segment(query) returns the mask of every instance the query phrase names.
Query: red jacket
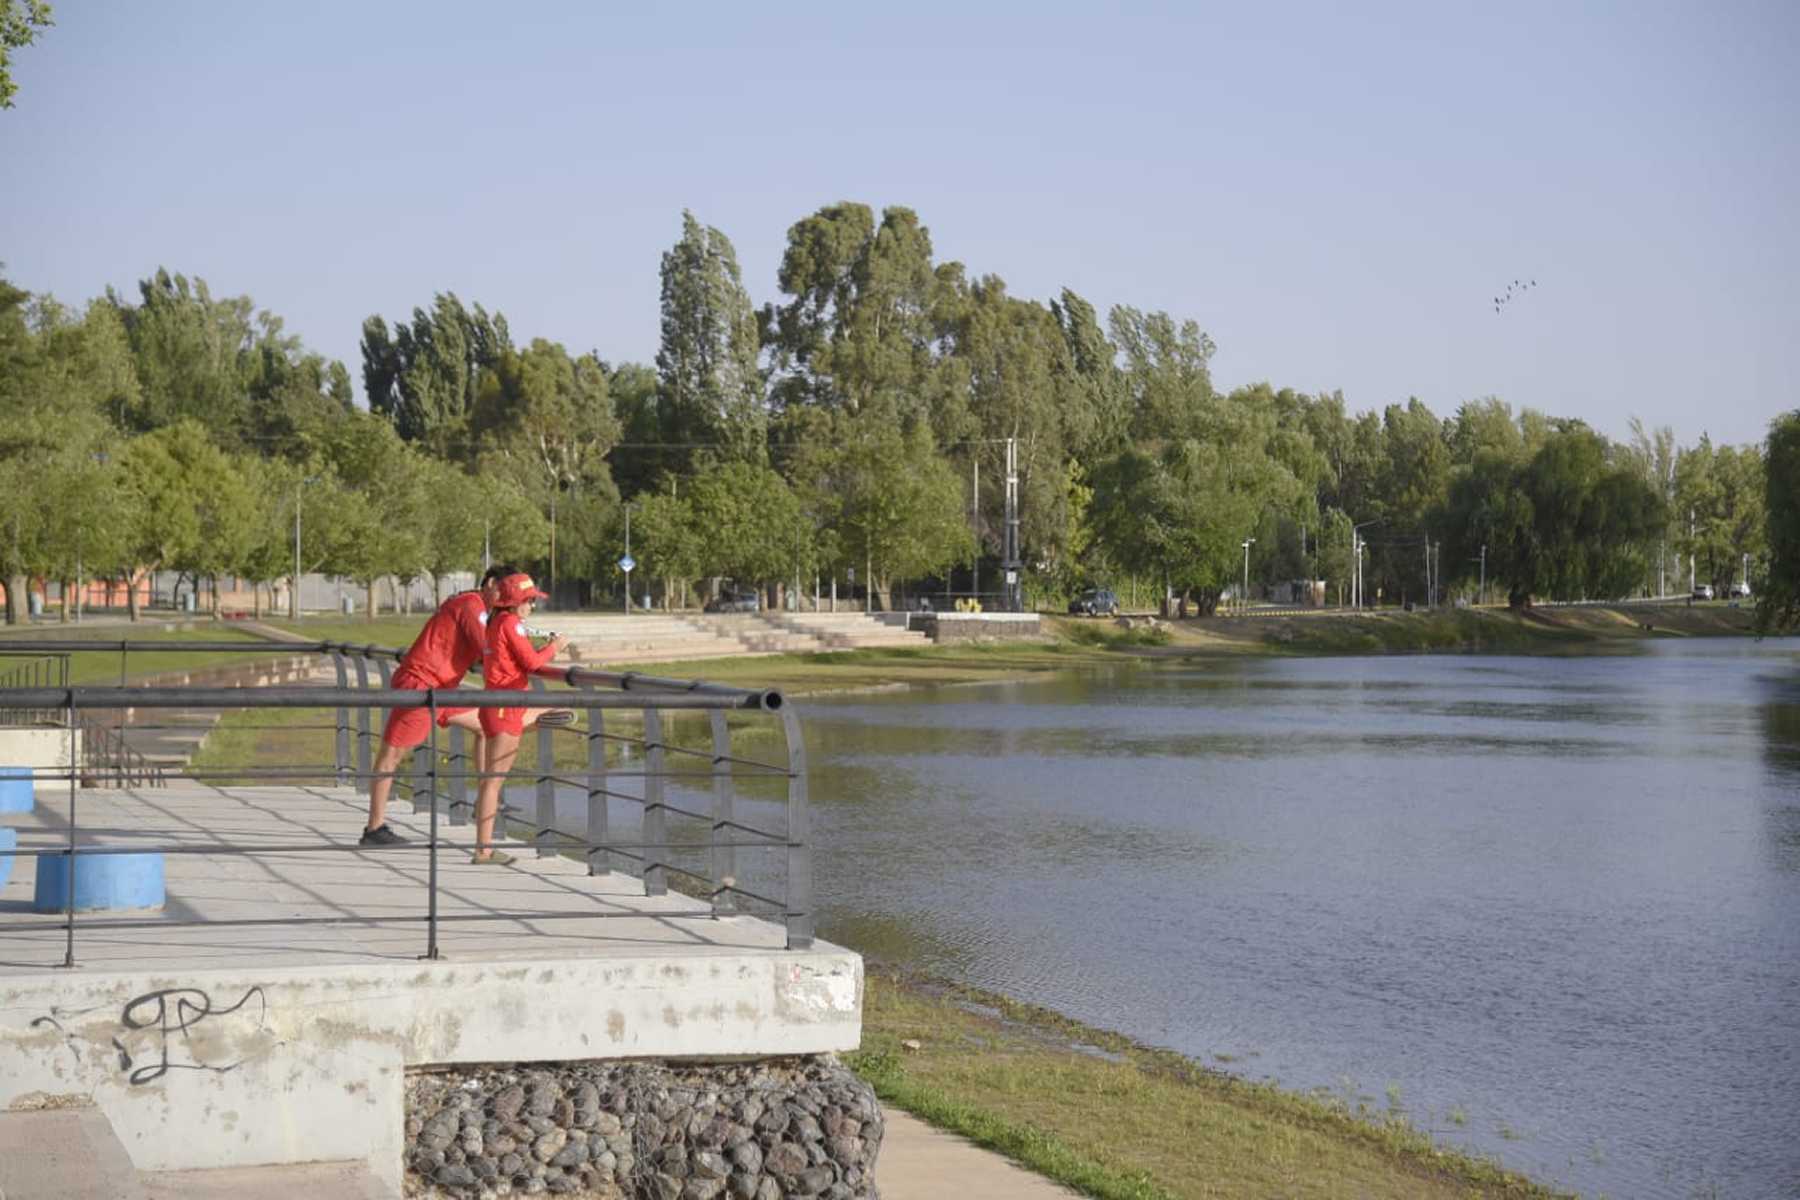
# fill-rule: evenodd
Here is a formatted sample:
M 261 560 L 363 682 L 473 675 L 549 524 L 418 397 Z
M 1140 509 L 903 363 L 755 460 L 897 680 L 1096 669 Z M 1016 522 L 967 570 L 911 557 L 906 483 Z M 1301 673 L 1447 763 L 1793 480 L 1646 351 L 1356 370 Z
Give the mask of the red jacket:
M 483 656 L 483 671 L 486 689 L 523 690 L 529 687 L 530 674 L 554 658 L 554 651 L 548 646 L 540 650 L 535 648 L 523 632 L 518 614 L 510 610 L 496 613 L 487 626 L 486 650 Z
M 487 608 L 479 591 L 464 591 L 446 600 L 428 621 L 402 659 L 400 666 L 423 687 L 457 687 L 472 664 L 482 658 L 487 638 Z

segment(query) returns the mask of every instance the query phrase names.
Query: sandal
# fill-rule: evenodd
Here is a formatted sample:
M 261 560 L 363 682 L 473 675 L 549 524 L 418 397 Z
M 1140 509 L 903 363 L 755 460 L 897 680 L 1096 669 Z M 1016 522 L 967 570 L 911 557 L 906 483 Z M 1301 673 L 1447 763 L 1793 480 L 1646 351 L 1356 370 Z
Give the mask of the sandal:
M 543 710 L 536 721 L 538 725 L 550 727 L 559 727 L 571 725 L 576 720 L 576 715 L 573 710 L 556 708 Z
M 511 865 L 516 861 L 515 857 L 502 850 L 494 849 L 485 856 L 478 854 L 471 856 L 471 865 L 495 865 L 502 866 Z

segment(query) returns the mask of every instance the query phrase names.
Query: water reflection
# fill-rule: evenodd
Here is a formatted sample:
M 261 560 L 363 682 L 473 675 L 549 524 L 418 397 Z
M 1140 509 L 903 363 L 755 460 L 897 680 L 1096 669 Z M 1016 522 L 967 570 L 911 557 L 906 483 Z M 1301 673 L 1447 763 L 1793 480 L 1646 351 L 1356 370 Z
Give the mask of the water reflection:
M 1415 1121 L 1544 1178 L 1591 1193 L 1676 1198 L 1717 1182 L 1723 1195 L 1774 1195 L 1800 1178 L 1800 1157 L 1785 1129 L 1800 1093 L 1800 685 L 1791 642 L 1667 642 L 1638 657 L 1275 660 L 1122 671 L 987 688 L 860 698 L 804 710 L 814 762 L 822 932 L 885 957 L 897 957 L 1290 1086 L 1400 1090 Z

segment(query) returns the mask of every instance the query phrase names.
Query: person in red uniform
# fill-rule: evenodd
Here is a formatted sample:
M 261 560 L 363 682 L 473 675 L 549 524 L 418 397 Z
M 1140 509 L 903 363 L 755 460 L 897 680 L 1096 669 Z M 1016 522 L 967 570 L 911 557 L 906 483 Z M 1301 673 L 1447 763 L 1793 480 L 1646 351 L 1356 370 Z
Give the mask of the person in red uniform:
M 485 648 L 488 613 L 498 595 L 499 581 L 518 573 L 513 566 L 492 566 L 484 575 L 479 589 L 459 593 L 446 600 L 426 623 L 391 677 L 390 686 L 395 689 L 456 688 L 468 670 L 480 659 Z M 425 707 L 389 709 L 369 787 L 369 815 L 359 844 L 366 847 L 398 846 L 406 841 L 385 823 L 385 809 L 393 781 L 393 774 L 406 754 L 426 740 L 430 732 L 430 710 Z M 485 744 L 476 711 L 467 707 L 439 707 L 439 727 L 455 724 L 476 734 L 475 761 L 477 773 L 483 768 Z
M 528 574 L 516 573 L 500 581 L 495 605 L 489 621 L 482 670 L 487 690 L 526 690 L 532 673 L 552 660 L 567 644 L 562 635 L 553 635 L 543 649 L 536 648 L 521 627 L 537 601 L 543 597 Z M 512 766 L 524 730 L 537 723 L 566 723 L 574 714 L 568 710 L 516 707 L 479 709 L 479 723 L 487 741 L 487 762 L 479 790 L 475 814 L 476 842 L 472 863 L 507 865 L 514 857 L 493 847 L 493 829 L 506 776 Z

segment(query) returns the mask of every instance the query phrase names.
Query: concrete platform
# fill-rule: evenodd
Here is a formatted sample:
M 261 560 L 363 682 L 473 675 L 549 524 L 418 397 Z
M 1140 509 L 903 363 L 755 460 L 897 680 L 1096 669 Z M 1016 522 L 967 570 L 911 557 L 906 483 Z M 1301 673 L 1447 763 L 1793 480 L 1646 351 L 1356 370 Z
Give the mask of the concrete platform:
M 637 879 L 617 873 L 590 878 L 574 860 L 531 857 L 518 847 L 515 867 L 470 866 L 466 852 L 440 851 L 440 960 L 425 962 L 428 859 L 422 849 L 275 853 L 253 857 L 167 854 L 167 902 L 162 912 L 76 920 L 75 969 L 63 969 L 64 917 L 29 912 L 36 863 L 21 857 L 0 896 L 0 1110 L 87 1103 L 102 1109 L 138 1171 L 171 1171 L 327 1161 L 363 1162 L 384 1186 L 399 1186 L 404 1070 L 418 1065 L 630 1057 L 708 1058 L 844 1051 L 858 1045 L 863 981 L 860 957 L 829 943 L 791 952 L 779 927 L 750 917 L 683 917 L 704 905 L 683 896 L 645 897 Z M 84 839 L 117 846 L 355 844 L 365 806 L 359 793 L 338 788 L 215 788 L 188 783 L 139 791 L 82 790 L 75 796 Z M 29 818 L 12 820 L 23 847 L 54 847 L 63 835 L 67 798 L 44 797 Z M 422 841 L 425 818 L 392 806 L 393 824 Z M 271 917 L 306 919 L 302 925 L 227 924 Z M 171 922 L 198 918 L 213 925 L 177 928 Z M 466 841 L 467 826 L 443 831 Z

